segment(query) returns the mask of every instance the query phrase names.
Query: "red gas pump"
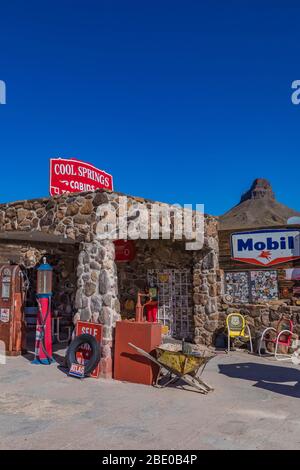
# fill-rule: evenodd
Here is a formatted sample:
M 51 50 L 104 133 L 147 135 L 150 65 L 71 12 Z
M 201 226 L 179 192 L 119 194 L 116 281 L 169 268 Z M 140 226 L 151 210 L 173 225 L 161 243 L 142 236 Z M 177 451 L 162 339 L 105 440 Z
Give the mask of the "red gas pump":
M 19 355 L 25 350 L 26 336 L 26 328 L 23 311 L 23 307 L 26 291 L 24 277 L 21 268 L 16 265 L 10 265 L 0 265 L 0 340 L 5 343 L 6 354 L 13 356 Z
M 39 267 L 37 271 L 37 301 L 39 309 L 39 312 L 37 320 L 35 349 L 35 359 L 31 362 L 34 364 L 50 364 L 55 361 L 52 356 L 52 345 L 51 322 L 51 307 L 52 293 L 53 269 L 47 262 L 46 257 L 44 257 L 43 262 Z

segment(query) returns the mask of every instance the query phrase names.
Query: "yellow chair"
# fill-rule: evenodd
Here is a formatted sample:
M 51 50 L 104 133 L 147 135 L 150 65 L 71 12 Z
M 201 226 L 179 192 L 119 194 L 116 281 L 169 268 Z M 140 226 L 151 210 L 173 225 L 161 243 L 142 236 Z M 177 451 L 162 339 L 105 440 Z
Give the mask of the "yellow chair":
M 230 352 L 230 340 L 233 339 L 233 340 L 238 339 L 243 342 L 249 342 L 250 344 L 251 353 L 253 353 L 253 348 L 250 328 L 249 327 L 243 315 L 239 313 L 232 313 L 227 316 L 226 321 L 226 325 L 228 337 L 228 352 Z

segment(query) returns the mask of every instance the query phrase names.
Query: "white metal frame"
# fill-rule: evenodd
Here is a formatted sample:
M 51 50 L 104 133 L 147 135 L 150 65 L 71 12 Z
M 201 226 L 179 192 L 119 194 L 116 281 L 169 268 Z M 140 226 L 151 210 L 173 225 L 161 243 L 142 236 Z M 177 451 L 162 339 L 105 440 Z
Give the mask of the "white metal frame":
M 293 332 L 290 330 L 281 330 L 277 336 L 277 331 L 274 327 L 269 327 L 264 330 L 260 339 L 259 348 L 259 354 L 261 357 L 261 348 L 264 337 L 268 330 L 269 331 L 275 331 L 276 335 L 275 349 L 274 353 L 271 353 L 266 350 L 265 354 L 267 354 L 275 357 L 276 360 L 281 361 L 290 360 L 292 356 L 291 354 L 287 354 L 277 353 L 278 348 L 279 344 L 279 339 L 282 334 L 287 334 L 293 335 Z
M 169 329 L 169 335 L 173 337 L 183 337 L 188 338 L 193 336 L 193 311 L 192 288 L 192 275 L 190 269 L 158 269 L 148 270 L 148 282 L 151 287 L 158 287 L 158 299 L 159 303 L 158 318 L 164 325 L 168 325 Z M 159 276 L 166 274 L 170 277 L 167 282 L 160 282 Z
M 248 324 L 245 321 L 245 328 L 247 328 L 248 336 L 249 336 L 250 348 L 252 354 L 253 352 L 253 346 L 251 332 Z M 228 330 L 228 354 L 230 351 L 230 329 L 229 324 L 227 328 Z M 239 336 L 238 336 L 237 336 L 232 339 L 239 338 Z

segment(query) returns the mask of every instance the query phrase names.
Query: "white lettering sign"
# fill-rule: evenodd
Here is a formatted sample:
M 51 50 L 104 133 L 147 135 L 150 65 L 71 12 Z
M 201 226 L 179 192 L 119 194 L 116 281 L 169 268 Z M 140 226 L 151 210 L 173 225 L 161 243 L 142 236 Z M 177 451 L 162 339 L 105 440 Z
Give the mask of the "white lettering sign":
M 251 264 L 255 264 L 261 266 L 270 266 L 292 260 L 300 257 L 300 230 L 291 229 L 283 230 L 272 230 L 234 233 L 231 236 L 231 257 L 235 260 Z

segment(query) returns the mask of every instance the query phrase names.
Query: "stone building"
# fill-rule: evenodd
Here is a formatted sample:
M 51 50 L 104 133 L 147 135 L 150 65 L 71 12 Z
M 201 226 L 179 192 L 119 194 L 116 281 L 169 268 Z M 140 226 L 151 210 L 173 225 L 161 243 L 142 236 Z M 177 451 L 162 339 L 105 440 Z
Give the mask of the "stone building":
M 114 325 L 124 314 L 129 300 L 136 301 L 136 293 L 148 284 L 159 285 L 160 304 L 159 309 L 160 320 L 167 323 L 171 334 L 176 337 L 185 337 L 199 344 L 211 344 L 220 325 L 219 311 L 221 290 L 221 277 L 218 262 L 218 234 L 217 219 L 206 214 L 204 220 L 204 238 L 202 249 L 186 250 L 186 240 L 178 240 L 175 234 L 175 223 L 172 214 L 168 221 L 170 236 L 168 240 L 161 236 L 156 239 L 138 239 L 134 241 L 136 252 L 135 259 L 126 263 L 115 262 L 115 240 L 100 238 L 98 228 L 106 205 L 111 204 L 115 209 L 116 216 L 120 216 L 121 209 L 119 203 L 121 194 L 104 190 L 99 191 L 2 204 L 0 208 L 0 263 L 19 263 L 26 267 L 32 286 L 27 302 L 34 303 L 34 289 L 35 269 L 45 254 L 54 268 L 54 309 L 63 317 L 65 325 L 79 320 L 99 322 L 104 325 L 101 365 L 102 375 L 109 378 L 112 374 Z M 134 211 L 137 206 L 146 208 L 150 212 L 154 203 L 162 208 L 172 208 L 166 204 L 126 196 L 126 207 L 133 215 L 125 222 L 129 225 L 135 221 Z

